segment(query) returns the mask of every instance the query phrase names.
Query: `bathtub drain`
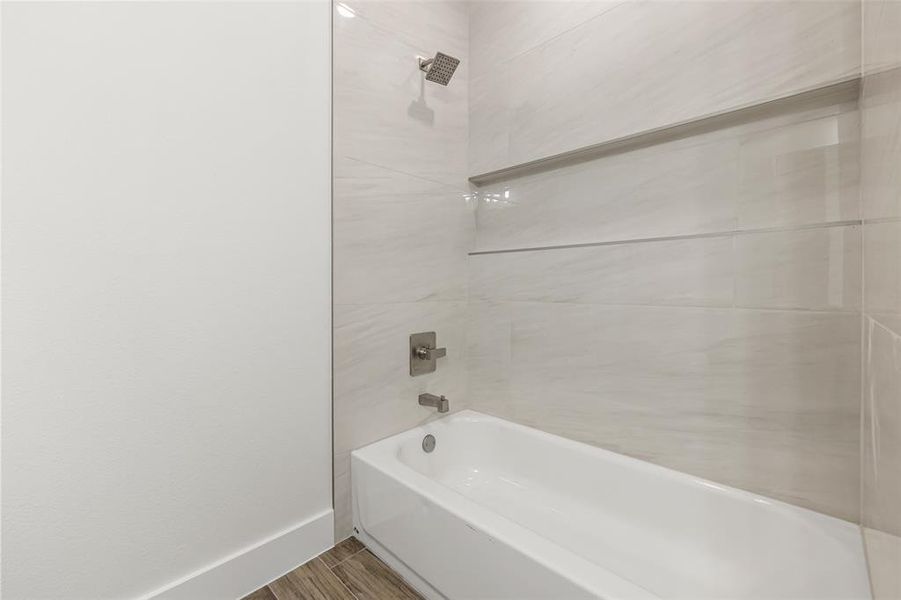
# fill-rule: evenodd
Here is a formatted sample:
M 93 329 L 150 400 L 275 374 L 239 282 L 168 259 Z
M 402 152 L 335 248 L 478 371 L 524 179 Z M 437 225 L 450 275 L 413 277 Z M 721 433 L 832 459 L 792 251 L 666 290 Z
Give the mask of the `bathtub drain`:
M 423 439 L 422 443 L 422 447 L 425 452 L 428 453 L 432 452 L 435 448 L 436 444 L 436 438 L 431 434 L 427 434 Z

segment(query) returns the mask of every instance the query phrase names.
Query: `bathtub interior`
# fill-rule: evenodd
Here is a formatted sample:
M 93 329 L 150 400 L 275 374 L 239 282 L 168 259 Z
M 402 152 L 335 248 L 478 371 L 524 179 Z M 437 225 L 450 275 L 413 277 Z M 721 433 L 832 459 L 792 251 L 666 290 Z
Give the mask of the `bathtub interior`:
M 663 598 L 861 598 L 866 579 L 859 531 L 851 523 L 738 490 L 466 410 L 399 437 L 394 444 L 394 459 L 409 469 L 625 579 Z M 426 454 L 420 444 L 426 432 L 437 437 L 435 451 Z

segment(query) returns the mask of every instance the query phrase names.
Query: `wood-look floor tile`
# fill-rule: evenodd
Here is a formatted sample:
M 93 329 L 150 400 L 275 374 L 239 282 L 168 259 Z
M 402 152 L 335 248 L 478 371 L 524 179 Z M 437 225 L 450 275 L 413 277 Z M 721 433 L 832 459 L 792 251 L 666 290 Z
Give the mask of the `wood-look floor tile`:
M 320 556 L 324 563 L 330 568 L 332 568 L 341 562 L 365 548 L 365 546 L 354 537 L 349 537 L 338 544 Z
M 240 600 L 277 600 L 276 596 L 272 592 L 268 587 L 265 586 L 249 594 Z
M 268 586 L 274 594 L 277 600 L 355 600 L 353 596 L 338 577 L 318 559 L 313 559 L 284 576 L 272 582 Z
M 421 596 L 414 590 L 398 575 L 368 550 L 363 550 L 348 558 L 334 568 L 333 571 L 344 583 L 359 600 L 422 600 Z

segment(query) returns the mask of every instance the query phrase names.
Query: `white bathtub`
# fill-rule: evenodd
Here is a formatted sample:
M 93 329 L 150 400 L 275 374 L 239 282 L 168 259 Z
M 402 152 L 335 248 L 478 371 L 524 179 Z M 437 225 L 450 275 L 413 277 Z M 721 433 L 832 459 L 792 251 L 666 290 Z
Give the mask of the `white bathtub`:
M 359 538 L 429 598 L 472 599 L 580 598 L 781 599 L 870 598 L 860 531 L 851 523 L 470 411 L 464 411 L 352 452 L 354 524 Z M 422 451 L 421 440 L 432 433 L 438 442 L 432 454 Z

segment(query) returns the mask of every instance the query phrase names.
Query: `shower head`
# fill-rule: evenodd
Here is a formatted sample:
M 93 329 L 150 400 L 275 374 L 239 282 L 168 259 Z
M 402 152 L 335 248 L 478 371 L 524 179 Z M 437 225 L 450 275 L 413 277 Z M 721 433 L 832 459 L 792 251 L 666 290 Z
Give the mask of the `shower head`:
M 438 51 L 434 58 L 427 59 L 419 58 L 419 69 L 426 73 L 426 80 L 438 83 L 442 85 L 447 86 L 459 64 L 460 60 L 454 57 Z

